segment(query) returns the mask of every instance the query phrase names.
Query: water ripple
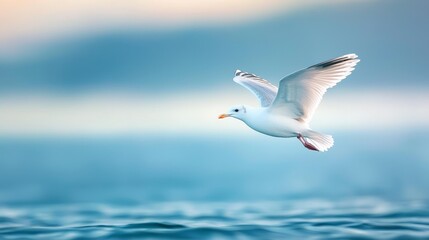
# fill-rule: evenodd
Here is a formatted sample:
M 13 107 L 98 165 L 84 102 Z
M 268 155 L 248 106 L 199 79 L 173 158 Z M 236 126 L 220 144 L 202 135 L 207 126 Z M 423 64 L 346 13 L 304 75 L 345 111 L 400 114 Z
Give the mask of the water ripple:
M 120 205 L 93 204 L 81 205 L 50 205 L 38 206 L 0 207 L 0 239 L 63 239 L 67 240 L 116 239 L 429 239 L 429 205 L 425 202 L 387 202 L 376 199 L 362 199 L 358 201 L 333 202 L 317 200 L 281 203 L 275 202 L 249 203 L 165 203 L 136 205 L 132 206 Z

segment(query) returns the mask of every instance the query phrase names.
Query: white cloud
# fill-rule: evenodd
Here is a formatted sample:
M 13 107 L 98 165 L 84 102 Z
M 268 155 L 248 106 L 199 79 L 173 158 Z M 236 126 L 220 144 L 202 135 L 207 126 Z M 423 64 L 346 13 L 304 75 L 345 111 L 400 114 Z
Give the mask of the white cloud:
M 28 1 L 4 0 L 0 2 L 0 51 L 10 51 L 15 52 L 20 48 L 53 39 L 103 31 L 110 29 L 139 28 L 150 28 L 161 29 L 182 27 L 196 25 L 221 24 L 245 21 L 270 16 L 294 10 L 298 8 L 346 2 L 339 0 L 308 0 L 304 1 L 292 0 L 266 0 L 262 1 L 246 0 L 236 0 L 232 1 L 220 0 L 187 0 L 183 1 L 163 0 L 154 1 L 140 0 L 129 0 L 125 1 L 109 0 L 50 0 Z
M 257 104 L 254 98 L 244 90 L 235 92 L 225 92 L 219 89 L 214 91 L 197 93 L 196 92 L 158 95 L 146 95 L 142 96 L 126 94 L 92 94 L 78 97 L 38 96 L 4 96 L 0 98 L 0 135 L 88 135 L 111 134 L 196 134 L 255 134 L 239 121 L 234 119 L 217 120 L 217 115 L 227 110 L 232 105 L 239 103 L 253 105 Z M 366 130 L 374 131 L 393 130 L 398 131 L 419 128 L 429 129 L 429 115 L 427 108 L 429 97 L 426 91 L 410 91 L 406 92 L 398 90 L 384 91 L 372 90 L 341 93 L 328 93 L 314 117 L 312 127 L 323 132 L 334 130 L 361 131 Z

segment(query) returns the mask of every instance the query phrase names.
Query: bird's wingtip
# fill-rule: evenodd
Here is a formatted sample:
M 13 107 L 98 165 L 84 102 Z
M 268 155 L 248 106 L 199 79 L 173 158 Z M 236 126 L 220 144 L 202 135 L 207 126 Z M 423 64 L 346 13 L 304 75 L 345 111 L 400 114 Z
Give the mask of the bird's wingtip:
M 354 61 L 355 65 L 356 64 L 361 61 L 358 57 L 359 57 L 357 54 L 353 53 L 346 55 L 350 60 Z
M 358 55 L 354 53 L 349 54 L 343 56 L 350 59 L 357 59 L 358 57 Z

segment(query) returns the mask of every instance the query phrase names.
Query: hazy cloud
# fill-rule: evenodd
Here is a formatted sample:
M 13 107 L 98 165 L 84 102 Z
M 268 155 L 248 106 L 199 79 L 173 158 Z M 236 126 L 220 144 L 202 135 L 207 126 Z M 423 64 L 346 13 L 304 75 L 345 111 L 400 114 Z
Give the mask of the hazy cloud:
M 239 121 L 233 119 L 217 120 L 218 114 L 223 113 L 235 104 L 257 105 L 256 99 L 245 91 L 239 93 L 226 92 L 220 89 L 215 91 L 154 95 L 138 95 L 132 96 L 125 94 L 92 94 L 76 98 L 40 96 L 23 97 L 13 96 L 0 98 L 0 135 L 73 135 L 153 133 L 158 134 L 220 134 L 255 134 Z M 429 115 L 426 110 L 429 97 L 425 91 L 402 91 L 396 90 L 386 91 L 368 90 L 364 92 L 355 91 L 338 94 L 328 94 L 322 102 L 312 122 L 312 127 L 321 131 L 338 130 L 357 131 L 364 130 L 381 131 L 395 129 L 397 130 L 422 127 L 429 128 Z
M 59 38 L 64 38 L 78 34 L 90 33 L 112 29 L 136 28 L 151 29 L 161 29 L 203 25 L 232 23 L 250 20 L 273 15 L 303 7 L 346 2 L 339 0 L 309 0 L 305 1 L 289 0 L 269 0 L 263 1 L 241 0 L 232 1 L 218 0 L 194 0 L 178 1 L 164 0 L 154 1 L 132 0 L 125 1 L 107 0 L 65 0 L 59 1 L 53 0 L 27 1 L 1 0 L 0 5 L 0 51 L 17 51 L 19 48 L 48 40 Z

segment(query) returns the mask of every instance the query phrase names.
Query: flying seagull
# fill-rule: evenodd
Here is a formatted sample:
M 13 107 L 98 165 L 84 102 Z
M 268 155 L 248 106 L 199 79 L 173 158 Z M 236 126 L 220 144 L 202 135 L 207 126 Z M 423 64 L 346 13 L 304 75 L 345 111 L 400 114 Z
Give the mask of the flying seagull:
M 261 107 L 252 107 L 244 105 L 235 106 L 230 109 L 228 113 L 219 115 L 219 119 L 231 117 L 241 120 L 251 128 L 261 133 L 272 136 L 285 138 L 296 137 L 306 148 L 316 151 L 326 151 L 335 144 L 332 136 L 320 133 L 311 129 L 309 125 L 313 115 L 327 89 L 332 87 L 352 73 L 359 60 L 357 54 L 349 54 L 320 63 L 298 71 L 287 76 L 280 80 L 278 88 L 266 80 L 253 74 L 237 70 L 233 79 L 237 83 L 241 85 L 253 93 L 259 99 Z

